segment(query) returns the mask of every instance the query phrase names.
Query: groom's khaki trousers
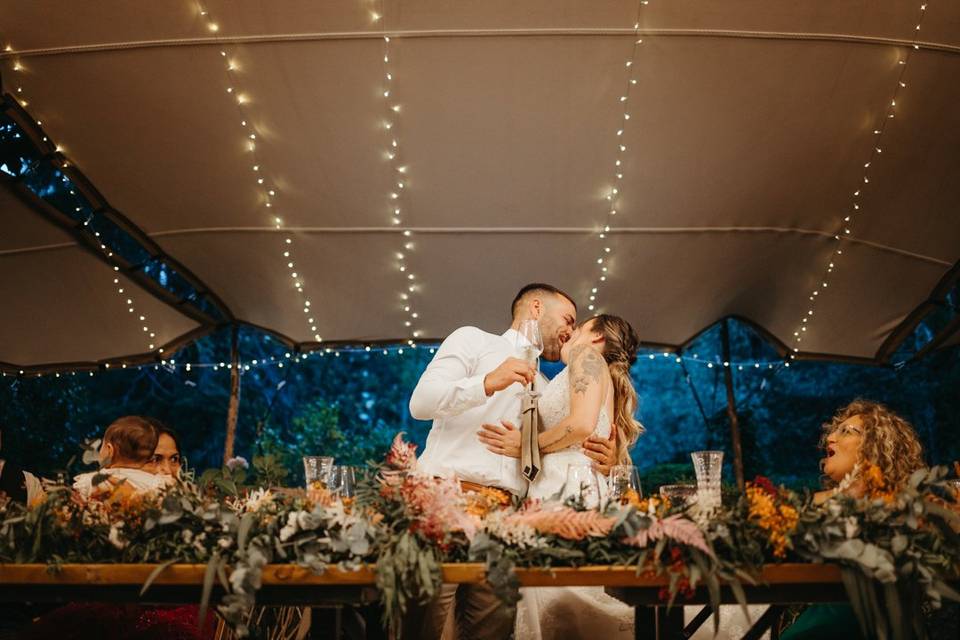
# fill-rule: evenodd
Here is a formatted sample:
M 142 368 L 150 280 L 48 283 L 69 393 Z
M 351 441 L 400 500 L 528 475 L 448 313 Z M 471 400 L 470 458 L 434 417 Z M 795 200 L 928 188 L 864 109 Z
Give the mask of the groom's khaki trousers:
M 427 605 L 410 607 L 404 618 L 402 640 L 503 640 L 511 637 L 514 627 L 515 613 L 510 613 L 487 584 L 442 584 L 437 596 Z

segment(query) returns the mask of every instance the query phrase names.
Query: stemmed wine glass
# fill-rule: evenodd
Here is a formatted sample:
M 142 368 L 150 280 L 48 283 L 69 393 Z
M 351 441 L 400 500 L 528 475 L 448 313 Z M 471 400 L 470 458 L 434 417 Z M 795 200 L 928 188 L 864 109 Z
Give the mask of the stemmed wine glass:
M 538 321 L 532 319 L 528 319 L 521 322 L 517 331 L 518 335 L 516 341 L 516 349 L 522 359 L 528 362 L 536 371 L 538 368 L 539 357 L 543 350 L 543 341 L 540 333 Z M 540 394 L 532 390 L 532 385 L 524 385 L 524 393 L 535 397 Z

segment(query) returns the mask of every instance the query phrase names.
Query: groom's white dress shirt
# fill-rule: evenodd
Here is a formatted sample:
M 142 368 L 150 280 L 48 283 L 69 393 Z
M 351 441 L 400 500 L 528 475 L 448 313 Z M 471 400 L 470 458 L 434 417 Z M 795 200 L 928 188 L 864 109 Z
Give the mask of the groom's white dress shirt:
M 526 494 L 527 484 L 520 473 L 518 460 L 490 452 L 476 437 L 483 423 L 499 424 L 501 420 L 508 420 L 519 428 L 521 386 L 517 382 L 487 398 L 484 389 L 484 377 L 509 357 L 517 357 L 516 342 L 519 334 L 511 328 L 499 336 L 474 327 L 461 327 L 446 338 L 422 375 L 411 397 L 410 412 L 415 419 L 434 420 L 424 450 L 418 461 L 418 467 L 424 473 L 441 476 L 455 476 L 461 480 L 503 488 L 519 495 Z M 540 378 L 539 385 L 546 379 Z
M 98 475 L 108 476 L 122 480 L 128 483 L 137 493 L 157 490 L 169 485 L 173 481 L 169 476 L 157 475 L 136 468 L 118 467 L 112 467 L 77 475 L 74 479 L 73 487 L 81 496 L 84 500 L 88 500 L 96 488 L 110 489 L 113 485 L 106 479 L 97 486 L 93 486 L 93 479 Z

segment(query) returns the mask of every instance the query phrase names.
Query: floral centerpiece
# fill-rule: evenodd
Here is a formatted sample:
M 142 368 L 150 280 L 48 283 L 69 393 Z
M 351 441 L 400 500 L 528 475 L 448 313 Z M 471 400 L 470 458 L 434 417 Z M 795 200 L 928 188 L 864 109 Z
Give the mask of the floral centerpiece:
M 705 586 L 713 604 L 719 604 L 722 583 L 745 605 L 744 583 L 757 584 L 763 563 L 791 561 L 839 563 L 850 600 L 865 630 L 885 638 L 923 636 L 921 607 L 938 606 L 942 598 L 960 599 L 950 584 L 960 566 L 960 506 L 942 467 L 917 471 L 902 492 L 891 488 L 877 469 L 865 468 L 864 496 L 836 495 L 818 507 L 809 495 L 787 491 L 758 476 L 730 505 L 707 512 L 633 494 L 594 510 L 576 502 L 522 502 L 498 490 L 463 491 L 456 480 L 417 473 L 415 447 L 397 436 L 383 462 L 359 482 L 355 500 L 342 499 L 319 486 L 307 491 L 245 486 L 247 462 L 236 459 L 223 469 L 206 474 L 200 483 L 181 482 L 158 493 L 136 494 L 121 484 L 93 500 L 83 501 L 68 487 L 54 486 L 42 501 L 28 508 L 9 502 L 0 505 L 0 562 L 78 563 L 137 562 L 158 564 L 143 590 L 171 563 L 207 563 L 200 620 L 218 582 L 226 592 L 216 609 L 240 637 L 248 634 L 264 565 L 292 562 L 319 573 L 334 565 L 346 570 L 375 564 L 386 625 L 396 631 L 408 608 L 430 601 L 442 582 L 441 563 L 472 561 L 486 562 L 488 581 L 507 606 L 514 606 L 520 597 L 516 569 L 613 565 L 633 567 L 638 574 L 667 576 L 660 598 L 669 606 Z M 283 472 L 262 459 L 253 465 L 257 475 L 282 479 Z

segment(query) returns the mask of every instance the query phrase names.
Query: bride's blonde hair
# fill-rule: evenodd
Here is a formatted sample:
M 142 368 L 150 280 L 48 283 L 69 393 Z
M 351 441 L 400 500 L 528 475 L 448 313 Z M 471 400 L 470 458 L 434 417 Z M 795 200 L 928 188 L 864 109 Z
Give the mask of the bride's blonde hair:
M 613 383 L 614 397 L 614 413 L 612 420 L 616 433 L 617 460 L 629 461 L 629 449 L 644 431 L 644 426 L 634 417 L 638 404 L 638 397 L 630 375 L 630 367 L 635 362 L 639 343 L 637 335 L 631 325 L 620 317 L 607 314 L 600 314 L 588 319 L 585 323 L 593 320 L 592 331 L 604 336 L 603 356 L 608 366 Z

